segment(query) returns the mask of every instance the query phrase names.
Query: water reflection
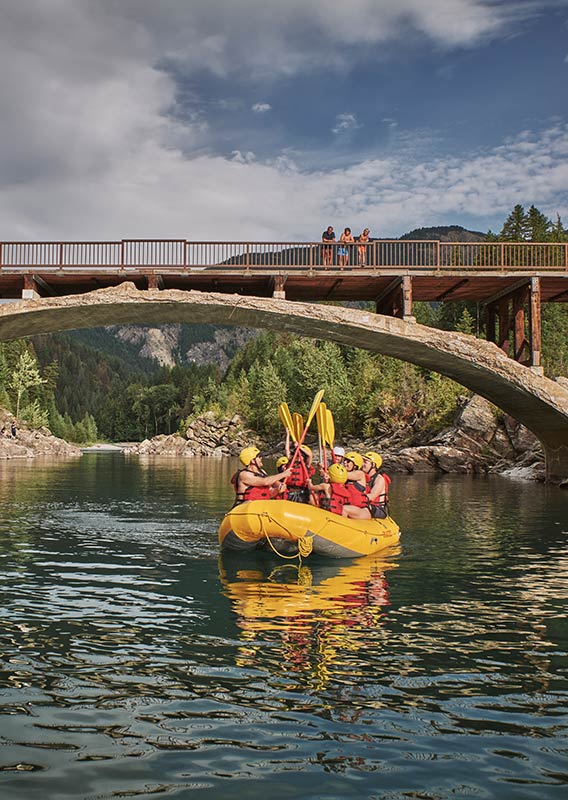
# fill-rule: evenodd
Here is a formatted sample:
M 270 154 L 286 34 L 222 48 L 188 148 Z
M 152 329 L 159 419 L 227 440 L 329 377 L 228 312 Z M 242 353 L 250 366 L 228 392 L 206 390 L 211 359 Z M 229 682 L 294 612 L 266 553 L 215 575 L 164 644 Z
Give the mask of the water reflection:
M 264 664 L 264 645 L 267 639 L 280 646 L 276 665 L 269 657 L 268 665 L 276 666 L 279 672 L 295 674 L 314 689 L 325 689 L 332 678 L 345 670 L 347 660 L 352 674 L 357 674 L 357 653 L 368 644 L 368 637 L 364 632 L 372 631 L 374 640 L 380 639 L 389 604 L 387 573 L 398 565 L 393 560 L 401 550 L 395 549 L 386 557 L 369 556 L 348 563 L 342 562 L 320 563 L 312 560 L 309 565 L 276 564 L 258 559 L 256 564 L 245 562 L 237 555 L 224 555 L 220 562 L 220 577 L 225 595 L 231 600 L 242 642 L 237 658 L 237 665 Z
M 217 526 L 232 497 L 229 479 L 235 462 L 227 459 L 134 459 L 98 454 L 74 462 L 1 464 L 0 494 L 1 724 L 0 793 L 11 800 L 146 796 L 238 798 L 270 793 L 271 797 L 476 797 L 563 798 L 567 782 L 565 741 L 568 694 L 567 557 L 568 506 L 565 493 L 545 487 L 472 478 L 396 477 L 393 489 L 395 516 L 404 528 L 400 552 L 345 562 L 314 560 L 295 570 L 266 554 L 218 556 Z

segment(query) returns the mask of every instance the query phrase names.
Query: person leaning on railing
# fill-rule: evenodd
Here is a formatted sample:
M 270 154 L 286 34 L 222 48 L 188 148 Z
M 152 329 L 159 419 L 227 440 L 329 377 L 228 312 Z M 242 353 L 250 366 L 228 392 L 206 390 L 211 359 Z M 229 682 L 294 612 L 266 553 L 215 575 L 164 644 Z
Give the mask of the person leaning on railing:
M 357 239 L 358 243 L 357 249 L 358 257 L 358 266 L 363 267 L 367 265 L 367 252 L 368 248 L 367 245 L 369 241 L 369 235 L 370 231 L 366 227 Z
M 322 243 L 327 246 L 322 246 L 321 250 L 323 263 L 324 267 L 328 267 L 332 263 L 334 246 L 334 245 L 330 243 L 335 243 L 335 233 L 332 226 L 330 226 L 322 233 Z
M 341 268 L 345 267 L 349 262 L 350 250 L 350 246 L 355 241 L 350 228 L 346 227 L 340 238 L 340 245 L 338 248 L 339 264 Z

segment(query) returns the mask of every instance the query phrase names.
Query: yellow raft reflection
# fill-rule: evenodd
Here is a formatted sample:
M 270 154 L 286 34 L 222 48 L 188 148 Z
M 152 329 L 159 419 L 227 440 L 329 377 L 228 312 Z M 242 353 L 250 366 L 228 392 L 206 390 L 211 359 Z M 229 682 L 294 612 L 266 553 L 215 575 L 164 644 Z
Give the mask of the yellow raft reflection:
M 251 664 L 270 666 L 275 653 L 264 645 L 276 637 L 283 644 L 272 666 L 276 670 L 301 675 L 317 688 L 324 688 L 335 673 L 339 674 L 347 669 L 352 677 L 358 672 L 359 650 L 364 668 L 366 648 L 372 643 L 377 645 L 384 637 L 383 625 L 389 603 L 389 592 L 385 571 L 398 565 L 390 561 L 381 560 L 376 556 L 369 556 L 339 565 L 331 562 L 314 562 L 313 566 L 280 565 L 272 570 L 259 560 L 255 569 L 242 569 L 242 560 L 228 555 L 220 561 L 220 576 L 225 596 L 229 598 L 240 630 L 241 644 L 236 662 L 245 667 Z M 396 555 L 398 548 L 394 548 L 388 555 Z
M 347 558 L 374 554 L 395 545 L 400 537 L 400 530 L 393 518 L 366 520 L 352 520 L 310 505 L 283 500 L 256 500 L 240 504 L 226 514 L 219 527 L 219 541 L 222 550 L 244 551 L 269 547 L 279 554 L 288 555 L 299 553 L 305 557 L 312 553 L 339 558 Z

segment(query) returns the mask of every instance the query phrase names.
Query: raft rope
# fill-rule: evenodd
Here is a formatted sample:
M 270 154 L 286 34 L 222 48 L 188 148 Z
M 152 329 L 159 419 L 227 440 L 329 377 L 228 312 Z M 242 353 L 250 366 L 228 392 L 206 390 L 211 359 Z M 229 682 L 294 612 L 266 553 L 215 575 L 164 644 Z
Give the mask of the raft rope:
M 299 563 L 298 566 L 301 567 L 302 563 L 302 557 L 307 558 L 313 551 L 313 533 L 309 536 L 302 536 L 297 539 L 298 554 L 288 555 L 282 553 L 277 550 L 264 528 L 263 521 L 265 517 L 271 522 L 279 526 L 290 536 L 290 532 L 283 525 L 276 520 L 272 518 L 267 511 L 259 515 L 261 531 L 265 537 L 274 553 L 281 558 L 289 560 L 298 558 Z

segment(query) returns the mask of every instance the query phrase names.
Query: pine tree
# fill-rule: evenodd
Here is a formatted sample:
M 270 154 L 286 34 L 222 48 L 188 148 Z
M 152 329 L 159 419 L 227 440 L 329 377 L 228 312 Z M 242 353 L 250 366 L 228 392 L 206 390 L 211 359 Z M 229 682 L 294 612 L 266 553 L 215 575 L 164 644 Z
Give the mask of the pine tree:
M 522 205 L 517 204 L 506 220 L 500 233 L 499 238 L 505 241 L 526 241 L 528 232 L 528 223 L 527 216 Z
M 556 222 L 551 223 L 549 238 L 551 242 L 563 243 L 568 241 L 568 231 L 563 226 L 561 218 L 559 214 L 557 214 Z
M 532 204 L 526 216 L 526 234 L 530 242 L 544 242 L 548 240 L 551 226 L 551 221 Z

